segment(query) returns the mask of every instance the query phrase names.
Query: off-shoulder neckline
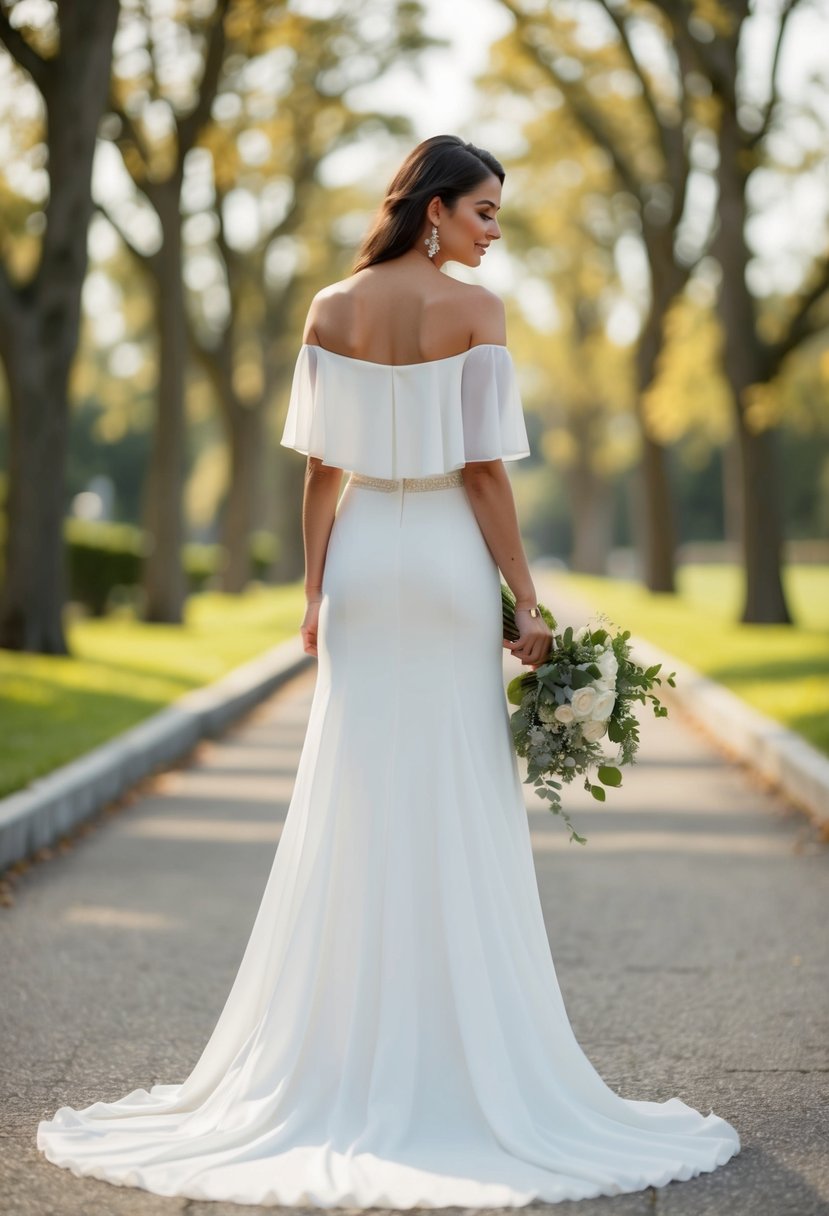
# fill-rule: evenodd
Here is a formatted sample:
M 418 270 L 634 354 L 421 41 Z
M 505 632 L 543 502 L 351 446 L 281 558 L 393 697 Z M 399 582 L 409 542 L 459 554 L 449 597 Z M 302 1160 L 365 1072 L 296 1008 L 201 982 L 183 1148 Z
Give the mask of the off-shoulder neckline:
M 478 343 L 456 354 L 437 359 L 427 360 L 416 363 L 392 364 L 366 360 L 332 351 L 318 344 L 303 343 L 301 349 L 321 350 L 328 355 L 351 362 L 373 367 L 398 370 L 429 366 L 453 361 L 468 356 L 472 351 L 484 348 L 491 348 L 503 350 L 508 353 L 508 348 L 504 344 L 484 343 Z

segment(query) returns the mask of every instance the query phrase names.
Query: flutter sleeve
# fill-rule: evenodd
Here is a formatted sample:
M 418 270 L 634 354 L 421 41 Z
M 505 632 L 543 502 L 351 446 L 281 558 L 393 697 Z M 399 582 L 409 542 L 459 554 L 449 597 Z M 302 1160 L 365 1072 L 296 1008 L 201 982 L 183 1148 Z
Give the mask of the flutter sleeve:
M 454 471 L 468 462 L 517 459 L 530 455 L 520 395 L 511 358 L 505 347 L 479 345 L 458 356 L 416 364 L 392 366 L 344 357 L 314 345 L 303 345 L 296 361 L 281 444 L 340 468 L 386 478 L 427 476 Z
M 286 418 L 280 443 L 305 454 L 321 455 L 324 447 L 324 420 L 317 402 L 318 359 L 316 346 L 303 345 L 300 349 L 295 366 Z
M 494 345 L 482 345 L 471 349 L 464 363 L 461 382 L 461 411 L 463 434 L 463 454 L 465 462 L 499 459 L 506 461 L 524 458 L 531 454 L 517 379 L 512 359 L 506 347 Z

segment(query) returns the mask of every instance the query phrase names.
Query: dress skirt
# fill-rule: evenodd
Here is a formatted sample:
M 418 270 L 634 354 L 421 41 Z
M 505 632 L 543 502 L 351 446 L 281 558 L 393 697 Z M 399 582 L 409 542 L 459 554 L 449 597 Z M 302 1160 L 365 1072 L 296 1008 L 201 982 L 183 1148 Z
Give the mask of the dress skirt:
M 327 548 L 319 623 L 317 680 L 291 801 L 264 894 L 235 981 L 211 1037 L 186 1081 L 151 1086 L 77 1111 L 65 1105 L 38 1127 L 37 1144 L 49 1160 L 76 1173 L 169 1196 L 291 1207 L 504 1207 L 632 1192 L 716 1169 L 740 1150 L 738 1132 L 714 1112 L 703 1115 L 676 1097 L 662 1103 L 622 1099 L 603 1082 L 574 1037 L 560 993 L 543 920 L 521 783 L 504 692 L 500 577 L 459 476 L 438 489 L 346 483 Z

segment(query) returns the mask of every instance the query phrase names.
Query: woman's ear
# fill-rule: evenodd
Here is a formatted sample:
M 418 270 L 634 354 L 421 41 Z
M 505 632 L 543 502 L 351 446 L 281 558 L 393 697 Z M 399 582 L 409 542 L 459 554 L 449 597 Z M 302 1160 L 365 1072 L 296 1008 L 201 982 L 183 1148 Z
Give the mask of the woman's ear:
M 441 218 L 441 209 L 442 203 L 440 196 L 436 195 L 430 201 L 427 208 L 426 217 L 429 222 L 433 224 L 438 224 Z

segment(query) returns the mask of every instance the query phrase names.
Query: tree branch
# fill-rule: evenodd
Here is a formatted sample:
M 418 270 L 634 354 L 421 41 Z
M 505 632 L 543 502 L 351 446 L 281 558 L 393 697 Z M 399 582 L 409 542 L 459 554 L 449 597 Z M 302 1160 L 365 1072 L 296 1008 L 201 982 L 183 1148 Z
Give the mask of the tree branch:
M 100 202 L 94 202 L 94 211 L 103 216 L 112 227 L 121 240 L 138 261 L 146 265 L 150 264 L 156 255 L 147 253 L 139 248 L 132 240 L 120 224 L 106 208 Z
M 765 111 L 760 129 L 753 135 L 749 143 L 750 148 L 756 147 L 767 135 L 773 120 L 780 97 L 778 72 L 781 50 L 788 21 L 792 12 L 801 0 L 788 0 L 782 12 L 770 72 L 770 97 Z
M 150 79 L 150 96 L 153 101 L 158 101 L 161 95 L 159 87 L 156 65 L 157 61 L 157 55 L 150 10 L 148 0 L 142 0 L 141 9 L 144 19 L 148 52 L 150 63 L 149 73 Z
M 501 0 L 515 18 L 517 31 L 526 50 L 530 53 L 537 64 L 551 79 L 564 96 L 572 115 L 587 133 L 593 142 L 605 150 L 612 160 L 617 176 L 625 187 L 642 202 L 642 184 L 622 153 L 618 144 L 595 111 L 585 99 L 584 90 L 576 88 L 559 74 L 554 65 L 543 53 L 532 33 L 528 17 L 514 0 Z
M 596 0 L 613 23 L 630 68 L 636 76 L 642 89 L 644 102 L 659 135 L 666 161 L 669 160 L 669 152 L 666 146 L 666 129 L 659 117 L 656 101 L 649 81 L 633 50 L 626 24 L 619 12 L 610 4 L 610 0 Z
M 676 227 L 684 211 L 690 167 L 686 138 L 688 119 L 688 101 L 685 78 L 693 63 L 688 47 L 686 31 L 669 20 L 674 37 L 677 62 L 677 87 L 680 94 L 681 119 L 677 125 L 669 125 L 660 117 L 655 95 L 646 73 L 636 57 L 625 20 L 609 0 L 596 0 L 613 23 L 630 69 L 634 72 L 642 89 L 644 103 L 657 134 L 665 163 L 667 182 L 672 190 L 671 226 Z
M 712 86 L 714 93 L 732 109 L 737 107 L 735 63 L 737 48 L 743 23 L 748 16 L 747 0 L 740 0 L 729 12 L 737 25 L 726 35 L 718 33 L 707 43 L 691 36 L 688 41 L 697 64 Z M 687 32 L 689 14 L 686 0 L 660 0 L 660 4 L 675 30 L 680 27 Z
M 145 169 L 148 170 L 150 161 L 150 152 L 133 120 L 111 92 L 109 102 L 110 108 L 122 125 L 122 137 L 116 141 L 120 147 L 124 138 L 128 139 L 133 143 L 142 159 Z
M 189 115 L 176 121 L 177 126 L 180 164 L 193 146 L 200 132 L 209 119 L 211 107 L 216 94 L 226 47 L 225 18 L 229 5 L 229 0 L 217 0 L 216 9 L 205 55 L 205 64 L 197 103 Z
M 788 331 L 782 339 L 767 348 L 771 369 L 771 375 L 775 374 L 784 358 L 816 330 L 810 322 L 809 315 L 812 309 L 829 290 L 829 253 L 826 253 L 816 268 L 812 286 L 800 299 L 795 313 L 790 322 Z
M 16 301 L 19 297 L 5 265 L 0 257 L 0 322 L 2 322 L 2 334 L 0 334 L 0 344 L 3 344 L 3 333 L 7 336 L 11 330 L 11 320 Z
M 19 30 L 12 26 L 7 15 L 0 6 L 0 40 L 16 63 L 28 73 L 42 92 L 47 81 L 51 65 L 28 43 Z

